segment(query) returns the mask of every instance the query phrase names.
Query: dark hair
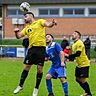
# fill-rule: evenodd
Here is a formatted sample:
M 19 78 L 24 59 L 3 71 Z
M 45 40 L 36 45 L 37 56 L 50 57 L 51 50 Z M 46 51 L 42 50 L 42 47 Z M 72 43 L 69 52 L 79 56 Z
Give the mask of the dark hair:
M 81 33 L 78 31 L 74 31 L 77 33 L 78 33 L 79 37 L 81 37 Z
M 24 13 L 24 17 L 26 14 L 30 14 L 34 17 L 33 18 L 35 17 L 33 13 L 31 12 L 28 12 Z
M 52 34 L 46 34 L 46 36 L 49 35 L 51 36 L 54 41 L 54 38 Z

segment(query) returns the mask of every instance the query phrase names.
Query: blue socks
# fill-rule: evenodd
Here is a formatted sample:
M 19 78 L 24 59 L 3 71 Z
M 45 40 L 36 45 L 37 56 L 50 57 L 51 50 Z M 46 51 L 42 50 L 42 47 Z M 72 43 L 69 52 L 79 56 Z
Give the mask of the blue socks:
M 50 95 L 50 93 L 53 93 L 52 88 L 52 84 L 51 79 L 46 79 L 46 83 L 47 89 Z M 67 82 L 63 82 L 65 83 L 62 83 L 63 91 L 64 89 L 65 96 L 68 96 L 68 86 Z
M 47 89 L 50 95 L 50 93 L 54 93 L 52 91 L 52 84 L 51 79 L 46 79 L 46 83 Z
M 66 82 L 62 83 L 63 91 L 64 89 L 65 96 L 68 96 L 68 84 L 69 83 Z

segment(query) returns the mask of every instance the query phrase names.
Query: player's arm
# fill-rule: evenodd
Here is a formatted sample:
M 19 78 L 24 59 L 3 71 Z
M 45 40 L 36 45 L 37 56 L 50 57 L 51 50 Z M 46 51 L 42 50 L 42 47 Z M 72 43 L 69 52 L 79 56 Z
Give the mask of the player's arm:
M 83 43 L 78 43 L 76 52 L 74 54 L 70 54 L 68 58 L 69 58 L 70 61 L 74 61 L 75 57 L 79 57 L 81 54 L 82 48 L 85 46 L 81 44 Z
M 75 57 L 79 57 L 81 55 L 81 51 L 77 51 L 76 53 L 72 54 L 71 54 L 68 56 L 67 57 L 70 61 L 74 61 Z
M 55 21 L 54 19 L 50 22 L 46 22 L 44 23 L 44 27 L 49 27 L 50 28 L 57 25 L 56 19 Z
M 45 54 L 45 61 L 48 61 L 49 60 L 49 56 L 46 52 Z
M 68 57 L 70 55 L 64 52 L 64 56 Z
M 61 62 L 61 66 L 65 66 L 64 61 L 64 52 L 62 51 L 61 50 L 59 54 L 60 56 Z
M 79 57 L 81 53 L 81 51 L 77 51 L 76 53 L 72 54 L 69 55 L 69 58 L 72 58 Z
M 60 44 L 56 43 L 55 45 L 55 49 L 59 54 L 61 62 L 61 66 L 65 66 L 64 61 L 64 52 L 63 52 L 61 47 Z
M 16 38 L 19 39 L 25 36 L 24 35 L 23 33 L 19 31 L 19 28 L 15 28 L 14 30 Z

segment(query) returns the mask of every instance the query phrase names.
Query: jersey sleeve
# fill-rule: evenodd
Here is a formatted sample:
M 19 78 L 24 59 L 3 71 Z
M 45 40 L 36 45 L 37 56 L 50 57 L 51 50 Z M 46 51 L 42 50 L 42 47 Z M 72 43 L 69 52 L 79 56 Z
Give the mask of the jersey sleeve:
M 61 44 L 56 43 L 55 46 L 56 51 L 58 52 L 62 51 L 62 49 L 60 45 Z
M 44 26 L 44 25 L 46 21 L 47 20 L 41 19 L 39 21 L 42 26 Z
M 77 46 L 77 50 L 75 51 L 82 51 L 83 47 L 84 47 L 82 43 L 78 43 Z
M 26 34 L 26 28 L 25 28 L 21 31 L 25 36 Z

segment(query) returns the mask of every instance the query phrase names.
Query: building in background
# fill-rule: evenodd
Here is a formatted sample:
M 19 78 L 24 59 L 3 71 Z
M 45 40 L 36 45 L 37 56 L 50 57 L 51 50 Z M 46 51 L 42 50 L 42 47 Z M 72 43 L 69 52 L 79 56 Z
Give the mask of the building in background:
M 3 34 L 2 27 L 2 7 L 0 3 L 0 45 L 2 45 L 2 39 L 3 35 L 1 34 Z
M 96 40 L 94 39 L 93 38 L 96 38 L 96 5 L 96 0 L 0 0 L 2 7 L 3 26 L 3 37 L 4 39 L 9 38 L 15 38 L 13 30 L 14 26 L 16 27 L 16 23 L 22 29 L 24 26 L 24 20 L 22 19 L 23 15 L 19 8 L 19 6 L 21 3 L 26 1 L 27 2 L 31 5 L 31 10 L 35 15 L 35 16 L 38 20 L 39 18 L 50 19 L 50 20 L 54 18 L 55 19 L 56 19 L 58 23 L 57 27 L 54 28 L 49 31 L 49 29 L 46 30 L 46 33 L 50 33 L 54 35 L 54 36 L 58 38 L 63 37 L 63 35 L 69 35 L 75 30 L 77 30 L 81 32 L 84 37 L 82 38 L 86 38 L 86 34 L 87 35 L 91 36 L 93 41 L 95 40 L 96 43 Z M 95 37 L 93 37 L 94 35 Z

